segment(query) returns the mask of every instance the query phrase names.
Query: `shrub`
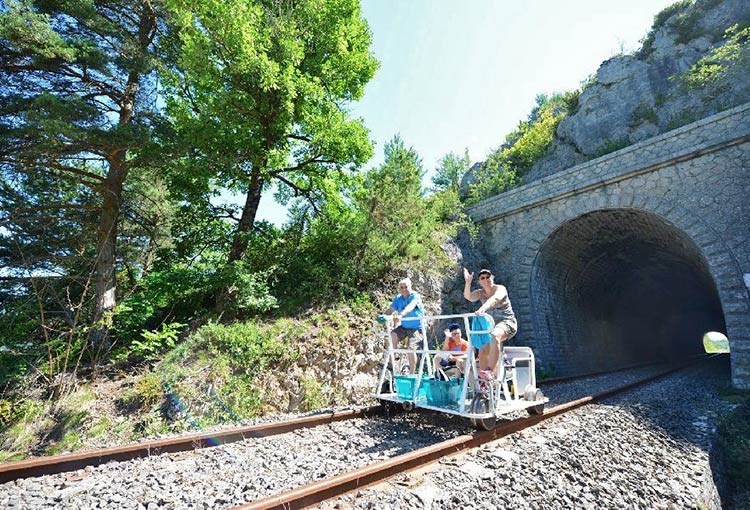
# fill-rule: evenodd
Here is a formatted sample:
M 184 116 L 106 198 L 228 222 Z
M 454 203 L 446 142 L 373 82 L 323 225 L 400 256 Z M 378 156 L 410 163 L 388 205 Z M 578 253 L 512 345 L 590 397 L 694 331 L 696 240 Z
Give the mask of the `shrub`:
M 9 399 L 0 399 L 0 429 L 5 429 L 22 420 L 32 421 L 43 412 L 44 406 L 41 402 L 24 398 L 13 398 Z
M 231 265 L 213 265 L 210 259 L 192 266 L 178 266 L 167 270 L 153 272 L 141 280 L 135 292 L 123 300 L 117 307 L 114 317 L 114 332 L 119 341 L 114 359 L 126 359 L 130 358 L 151 360 L 166 349 L 174 346 L 180 330 L 188 321 L 207 314 L 214 307 L 217 290 L 225 287 L 230 289 L 233 298 L 229 302 L 229 310 L 234 314 L 250 315 L 264 313 L 277 306 L 277 299 L 270 294 L 268 271 L 252 271 L 245 263 L 237 261 Z
M 692 109 L 685 109 L 671 117 L 667 123 L 666 130 L 669 131 L 694 122 L 700 118 L 700 113 Z
M 137 358 L 152 361 L 156 359 L 164 352 L 174 347 L 180 333 L 185 325 L 178 322 L 162 323 L 160 332 L 156 330 L 150 331 L 143 331 L 141 335 L 143 339 L 133 341 L 127 349 L 126 353 L 129 358 Z
M 263 409 L 263 403 L 260 391 L 256 388 L 256 384 L 252 376 L 248 375 L 239 375 L 228 379 L 226 383 L 220 389 L 217 393 L 216 401 L 218 409 L 215 413 L 214 418 L 217 423 L 228 421 L 236 422 L 259 415 Z
M 502 193 L 519 185 L 521 181 L 517 176 L 515 170 L 498 167 L 493 167 L 488 160 L 481 166 L 475 174 L 475 180 L 469 189 L 469 195 L 466 201 L 469 205 L 473 204 L 490 197 Z
M 698 24 L 700 17 L 700 12 L 696 9 L 687 9 L 676 14 L 670 23 L 670 27 L 675 34 L 675 42 L 682 44 L 686 44 L 700 35 L 698 31 Z
M 250 367 L 265 368 L 269 366 L 283 365 L 297 359 L 299 353 L 287 342 L 282 342 L 278 337 L 276 332 L 269 328 L 265 328 L 252 321 L 246 321 L 225 325 L 210 323 L 199 329 L 195 334 L 195 338 L 198 344 L 202 344 L 215 353 L 228 356 L 236 367 L 242 367 L 246 369 Z
M 301 394 L 302 398 L 300 406 L 300 410 L 303 412 L 319 409 L 325 407 L 327 403 L 327 398 L 321 382 L 315 379 L 306 377 L 302 377 L 300 380 Z
M 455 181 L 445 189 L 425 198 L 426 191 L 422 187 L 423 168 L 420 159 L 413 148 L 407 147 L 399 137 L 395 137 L 385 146 L 385 163 L 349 180 L 343 195 L 329 197 L 319 205 L 319 211 L 314 217 L 301 207 L 294 210 L 293 223 L 287 231 L 289 240 L 282 248 L 285 257 L 273 271 L 274 294 L 284 301 L 286 310 L 311 303 L 361 299 L 362 293 L 376 285 L 395 270 L 408 268 L 412 270 L 431 269 L 441 262 L 443 234 L 468 221 L 455 190 Z
M 732 411 L 721 416 L 718 421 L 717 428 L 717 444 L 720 449 L 725 465 L 729 485 L 734 494 L 750 493 L 750 453 L 750 403 L 746 401 L 745 403 L 737 407 Z
M 39 329 L 38 310 L 34 308 L 30 302 L 20 302 L 4 301 L 4 296 L 0 295 L 0 322 L 2 326 L 0 330 L 0 387 L 11 385 L 21 380 L 28 370 L 36 361 L 44 356 L 45 352 L 38 335 Z
M 158 406 L 163 402 L 165 393 L 163 383 L 161 377 L 155 373 L 150 373 L 138 379 L 131 388 L 126 391 L 117 399 L 116 404 L 124 411 L 129 412 L 138 409 L 152 409 Z
M 490 154 L 479 170 L 475 174 L 475 181 L 470 187 L 467 203 L 472 204 L 515 187 L 521 183 L 521 179 L 546 152 L 554 139 L 557 127 L 562 119 L 577 109 L 580 92 L 568 92 L 551 96 L 541 95 L 537 96 L 535 106 L 530 113 L 526 121 L 522 121 L 516 129 L 506 137 L 505 143 Z
M 618 139 L 609 139 L 605 140 L 603 144 L 598 148 L 592 156 L 592 159 L 594 159 L 616 151 L 631 145 L 630 141 L 626 138 L 622 138 Z
M 740 79 L 746 69 L 750 67 L 750 26 L 742 29 L 736 24 L 727 29 L 724 35 L 725 43 L 721 46 L 716 48 L 693 64 L 689 70 L 682 75 L 673 76 L 669 79 L 678 83 L 678 87 L 690 91 L 699 90 L 710 99 L 716 99 L 726 92 L 733 80 Z
M 251 272 L 243 262 L 236 261 L 223 269 L 218 284 L 213 290 L 226 286 L 233 299 L 229 301 L 230 310 L 243 314 L 257 314 L 266 312 L 277 306 L 277 300 L 270 292 L 268 281 L 268 274 L 264 272 Z
M 637 127 L 646 122 L 658 125 L 658 117 L 654 109 L 645 104 L 642 103 L 633 111 L 629 125 L 632 128 Z
M 647 57 L 653 52 L 653 44 L 656 34 L 666 23 L 668 19 L 677 13 L 686 10 L 694 4 L 693 0 L 681 0 L 667 7 L 655 15 L 651 28 L 648 33 L 642 41 L 641 47 L 636 53 L 636 57 L 643 59 Z

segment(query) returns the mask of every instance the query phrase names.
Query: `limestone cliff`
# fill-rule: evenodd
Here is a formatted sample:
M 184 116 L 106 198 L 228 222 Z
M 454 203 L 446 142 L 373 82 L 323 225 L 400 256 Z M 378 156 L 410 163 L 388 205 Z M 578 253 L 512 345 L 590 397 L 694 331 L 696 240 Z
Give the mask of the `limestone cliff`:
M 675 4 L 658 14 L 640 49 L 635 54 L 616 56 L 604 62 L 580 92 L 577 109 L 560 122 L 554 139 L 544 156 L 536 162 L 523 178 L 524 183 L 534 181 L 605 154 L 735 106 L 750 101 L 750 42 L 746 33 L 740 32 L 750 25 L 750 0 L 685 0 Z M 473 177 L 471 170 L 462 183 L 465 189 Z M 724 68 L 716 73 L 716 63 Z M 734 32 L 727 30 L 736 25 Z

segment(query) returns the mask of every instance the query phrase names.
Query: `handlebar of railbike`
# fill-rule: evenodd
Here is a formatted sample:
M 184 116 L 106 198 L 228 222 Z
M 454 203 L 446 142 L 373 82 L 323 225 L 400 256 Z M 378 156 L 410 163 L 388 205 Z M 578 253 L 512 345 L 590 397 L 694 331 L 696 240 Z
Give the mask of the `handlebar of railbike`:
M 400 321 L 407 320 L 419 320 L 421 326 L 424 326 L 424 321 L 429 321 L 461 318 L 465 319 L 465 323 L 467 335 L 470 333 L 475 334 L 487 334 L 491 332 L 495 325 L 493 317 L 486 313 L 478 314 L 471 312 L 470 313 L 456 314 L 447 314 L 430 316 L 410 317 L 402 317 Z M 490 325 L 487 330 L 471 330 L 468 318 L 481 316 L 488 320 Z M 392 326 L 393 321 L 392 317 L 386 316 L 386 323 L 379 323 L 377 320 L 372 323 L 373 331 L 378 332 L 378 326 L 382 324 L 386 326 L 387 332 L 394 328 Z

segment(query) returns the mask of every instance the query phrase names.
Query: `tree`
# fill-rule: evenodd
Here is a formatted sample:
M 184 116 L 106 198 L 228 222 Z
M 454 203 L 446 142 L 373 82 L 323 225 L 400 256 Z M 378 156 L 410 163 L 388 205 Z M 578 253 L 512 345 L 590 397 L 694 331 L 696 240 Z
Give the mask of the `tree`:
M 431 221 L 428 215 L 421 182 L 424 174 L 422 162 L 415 150 L 411 147 L 406 147 L 401 137 L 397 135 L 384 146 L 384 163 L 379 167 L 368 171 L 363 184 L 354 195 L 354 202 L 367 218 L 364 231 L 365 239 L 360 252 L 354 259 L 364 266 L 360 271 L 367 281 L 373 281 L 383 277 L 386 271 L 401 262 L 406 262 L 418 255 L 430 234 Z
M 95 278 L 95 300 L 92 320 L 99 323 L 93 338 L 98 348 L 106 349 L 109 344 L 109 329 L 101 323 L 116 306 L 116 248 L 123 189 L 131 169 L 146 163 L 137 157 L 137 149 L 148 143 L 154 126 L 156 84 L 154 80 L 155 55 L 158 15 L 151 0 L 101 2 L 90 0 L 71 2 L 51 0 L 8 0 L 0 14 L 0 166 L 5 184 L 21 179 L 38 187 L 46 181 L 53 187 L 57 181 L 66 183 L 67 195 L 55 197 L 52 201 L 39 199 L 45 195 L 19 197 L 9 214 L 11 223 L 22 213 L 19 208 L 24 199 L 32 202 L 37 215 L 54 219 L 61 212 L 92 211 L 96 249 L 76 252 L 74 244 L 53 252 L 53 243 L 44 247 L 54 236 L 57 225 L 50 221 L 29 269 L 60 269 L 59 256 L 92 256 Z M 11 270 L 20 268 L 18 257 L 10 262 Z M 24 224 L 15 221 L 13 226 L 23 232 Z
M 168 79 L 170 97 L 167 105 L 176 129 L 189 143 L 189 156 L 182 164 L 191 168 L 191 174 L 244 194 L 245 200 L 228 256 L 228 263 L 243 260 L 262 194 L 274 184 L 279 188 L 278 199 L 284 201 L 294 197 L 307 197 L 313 204 L 325 188 L 322 181 L 332 172 L 360 165 L 370 158 L 372 150 L 367 131 L 360 119 L 351 119 L 346 108 L 348 103 L 361 97 L 365 85 L 374 74 L 378 63 L 369 51 L 371 38 L 367 23 L 361 16 L 359 0 L 231 0 L 220 2 L 209 0 L 167 0 L 179 26 L 179 39 L 173 43 L 177 64 Z M 206 185 L 193 181 L 189 185 L 206 190 Z
M 577 109 L 579 91 L 563 93 L 555 93 L 551 97 L 541 93 L 536 96 L 536 103 L 525 120 L 520 122 L 517 128 L 507 135 L 503 144 L 488 155 L 487 159 L 475 173 L 475 179 L 469 188 L 468 204 L 476 203 L 491 196 L 497 195 L 521 184 L 523 176 L 544 156 L 555 137 L 557 127 L 563 118 Z
M 465 149 L 463 157 L 452 152 L 447 154 L 441 158 L 432 180 L 435 192 L 450 189 L 456 191 L 460 188 L 461 181 L 465 173 L 469 171 L 470 167 L 470 162 L 468 149 Z

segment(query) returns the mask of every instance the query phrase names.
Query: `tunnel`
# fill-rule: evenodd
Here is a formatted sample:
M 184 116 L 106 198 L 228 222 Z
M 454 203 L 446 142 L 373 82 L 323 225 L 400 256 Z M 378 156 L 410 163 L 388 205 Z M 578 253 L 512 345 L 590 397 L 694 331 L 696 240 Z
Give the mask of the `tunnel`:
M 546 360 L 539 360 L 550 372 L 562 375 L 618 368 L 641 362 L 677 360 L 703 352 L 702 337 L 708 331 L 726 332 L 724 317 L 716 286 L 704 258 L 695 244 L 686 234 L 655 214 L 637 209 L 611 209 L 590 212 L 562 224 L 542 244 L 533 264 L 530 285 L 532 312 L 536 336 L 546 339 Z

